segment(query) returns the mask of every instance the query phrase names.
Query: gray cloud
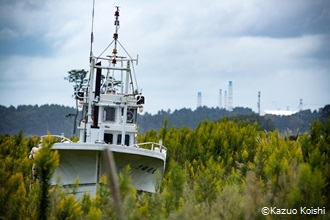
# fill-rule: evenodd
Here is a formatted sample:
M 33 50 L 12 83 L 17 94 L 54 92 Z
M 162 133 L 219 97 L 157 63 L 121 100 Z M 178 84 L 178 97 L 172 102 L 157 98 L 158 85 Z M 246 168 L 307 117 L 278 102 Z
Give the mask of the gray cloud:
M 330 29 L 330 5 L 327 0 L 277 1 L 273 0 L 269 1 L 256 0 L 224 1 L 207 0 L 202 2 L 197 0 L 181 2 L 175 1 L 114 1 L 96 0 L 94 35 L 95 36 L 94 53 L 98 55 L 111 40 L 114 29 L 113 24 L 113 13 L 118 3 L 121 7 L 119 39 L 132 56 L 139 54 L 140 61 L 136 69 L 140 87 L 142 88 L 147 100 L 146 111 L 154 113 L 161 109 L 195 108 L 197 103 L 197 91 L 203 92 L 203 103 L 211 107 L 218 106 L 218 89 L 228 90 L 228 81 L 232 79 L 234 86 L 234 106 L 252 107 L 256 111 L 257 92 L 262 90 L 262 110 L 278 107 L 284 110 L 288 105 L 293 111 L 298 105 L 301 97 L 308 108 L 318 108 L 330 102 L 328 85 L 330 81 L 329 73 L 330 59 L 329 43 Z M 0 67 L 3 71 L 0 75 L 1 104 L 6 105 L 55 103 L 69 105 L 73 105 L 75 101 L 71 98 L 72 86 L 62 79 L 70 69 L 88 69 L 88 62 L 91 21 L 91 10 L 92 2 L 70 1 L 49 1 L 2 1 L 0 12 L 0 45 L 2 49 L 0 55 L 5 58 L 0 61 Z M 42 91 L 42 95 L 36 96 L 36 91 Z M 24 94 L 24 98 L 19 96 L 9 94 Z M 23 78 L 24 82 L 16 83 Z

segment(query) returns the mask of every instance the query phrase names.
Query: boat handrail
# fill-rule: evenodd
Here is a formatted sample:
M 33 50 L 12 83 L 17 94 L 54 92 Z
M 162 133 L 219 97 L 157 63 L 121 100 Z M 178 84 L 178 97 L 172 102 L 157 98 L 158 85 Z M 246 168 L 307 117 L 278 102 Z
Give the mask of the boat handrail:
M 46 137 L 51 136 L 49 137 L 61 138 L 61 141 L 59 142 L 63 143 L 65 142 L 66 143 L 72 143 L 72 141 L 68 138 L 63 135 L 65 134 L 59 135 L 54 135 L 48 134 L 50 135 L 44 135 L 40 137 L 41 140 Z
M 165 153 L 167 152 L 167 148 L 160 143 L 152 142 L 145 142 L 141 143 L 138 143 L 133 146 L 138 147 L 145 145 L 151 145 L 150 150 L 156 151 L 159 150 L 159 152 L 163 152 Z

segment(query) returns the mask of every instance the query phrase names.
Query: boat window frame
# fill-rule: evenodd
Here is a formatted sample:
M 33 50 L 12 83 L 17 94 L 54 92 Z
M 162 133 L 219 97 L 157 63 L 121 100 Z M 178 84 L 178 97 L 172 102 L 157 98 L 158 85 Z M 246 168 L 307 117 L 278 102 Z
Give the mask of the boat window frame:
M 103 107 L 103 121 L 106 122 L 115 123 L 116 121 L 117 116 L 116 115 L 116 107 L 110 106 L 105 106 L 107 107 Z M 113 110 L 108 113 L 107 109 L 111 110 Z M 110 116 L 110 120 L 106 120 L 109 118 Z
M 137 108 L 127 108 L 127 110 L 126 123 L 131 124 L 136 124 L 137 120 Z M 121 108 L 121 116 L 123 119 L 124 112 L 124 108 Z M 130 120 L 129 115 L 130 113 L 132 116 L 132 117 Z
M 129 134 L 125 134 L 125 143 L 123 143 L 127 146 L 129 146 L 130 140 L 130 135 Z M 118 134 L 117 137 L 117 145 L 120 145 L 121 144 L 121 140 L 122 134 Z
M 103 138 L 104 142 L 108 144 L 112 144 L 114 141 L 114 137 L 113 133 L 104 133 L 104 137 Z M 109 136 L 109 138 L 106 138 L 106 136 Z

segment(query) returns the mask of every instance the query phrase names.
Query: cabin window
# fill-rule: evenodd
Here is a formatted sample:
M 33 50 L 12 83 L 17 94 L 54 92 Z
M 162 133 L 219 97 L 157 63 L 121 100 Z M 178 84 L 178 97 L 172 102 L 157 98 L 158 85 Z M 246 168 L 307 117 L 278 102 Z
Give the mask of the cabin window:
M 112 144 L 113 142 L 113 134 L 109 133 L 105 133 L 104 136 L 104 142 L 108 144 Z
M 103 118 L 105 122 L 106 121 L 115 122 L 115 115 L 116 109 L 113 107 L 105 107 L 104 110 Z
M 127 110 L 127 116 L 126 123 L 136 123 L 137 113 L 137 109 L 129 108 Z M 122 117 L 124 114 L 124 108 L 122 108 Z
M 135 109 L 128 109 L 127 114 L 127 123 L 136 123 L 137 114 L 137 110 Z
M 126 134 L 125 137 L 125 145 L 128 146 L 129 146 L 129 141 L 130 143 L 129 139 L 130 139 L 129 135 Z M 117 139 L 117 144 L 121 144 L 121 139 L 122 135 L 120 134 L 118 134 Z

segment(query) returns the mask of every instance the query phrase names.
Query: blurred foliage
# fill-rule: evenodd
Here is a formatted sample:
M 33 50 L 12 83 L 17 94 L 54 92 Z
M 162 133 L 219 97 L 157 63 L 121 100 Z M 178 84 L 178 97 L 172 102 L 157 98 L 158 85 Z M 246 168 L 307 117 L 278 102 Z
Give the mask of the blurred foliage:
M 289 219 L 329 219 L 330 207 L 330 121 L 329 117 L 319 121 L 314 121 L 311 125 L 309 132 L 298 135 L 295 139 L 288 138 L 277 130 L 271 131 L 262 131 L 258 122 L 224 119 L 215 122 L 205 120 L 194 129 L 186 127 L 179 128 L 170 126 L 170 121 L 165 121 L 160 131 L 152 130 L 138 136 L 139 142 L 163 140 L 163 144 L 168 148 L 167 169 L 158 192 L 154 194 L 139 193 L 131 186 L 130 167 L 126 167 L 119 175 L 119 185 L 126 219 L 264 219 L 259 209 L 265 206 L 282 208 L 319 207 L 326 209 L 326 215 L 291 215 Z M 42 148 L 33 161 L 41 177 L 30 188 L 32 161 L 27 158 L 31 149 L 38 144 L 38 137 L 25 137 L 20 132 L 17 136 L 0 135 L 0 219 L 116 219 L 115 209 L 106 177 L 100 179 L 97 194 L 93 196 L 87 194 L 76 200 L 73 195 L 68 193 L 60 186 L 50 186 L 48 181 L 58 163 L 58 154 L 50 149 L 53 141 L 46 138 L 42 144 Z M 283 216 L 267 216 L 268 219 L 283 219 Z

